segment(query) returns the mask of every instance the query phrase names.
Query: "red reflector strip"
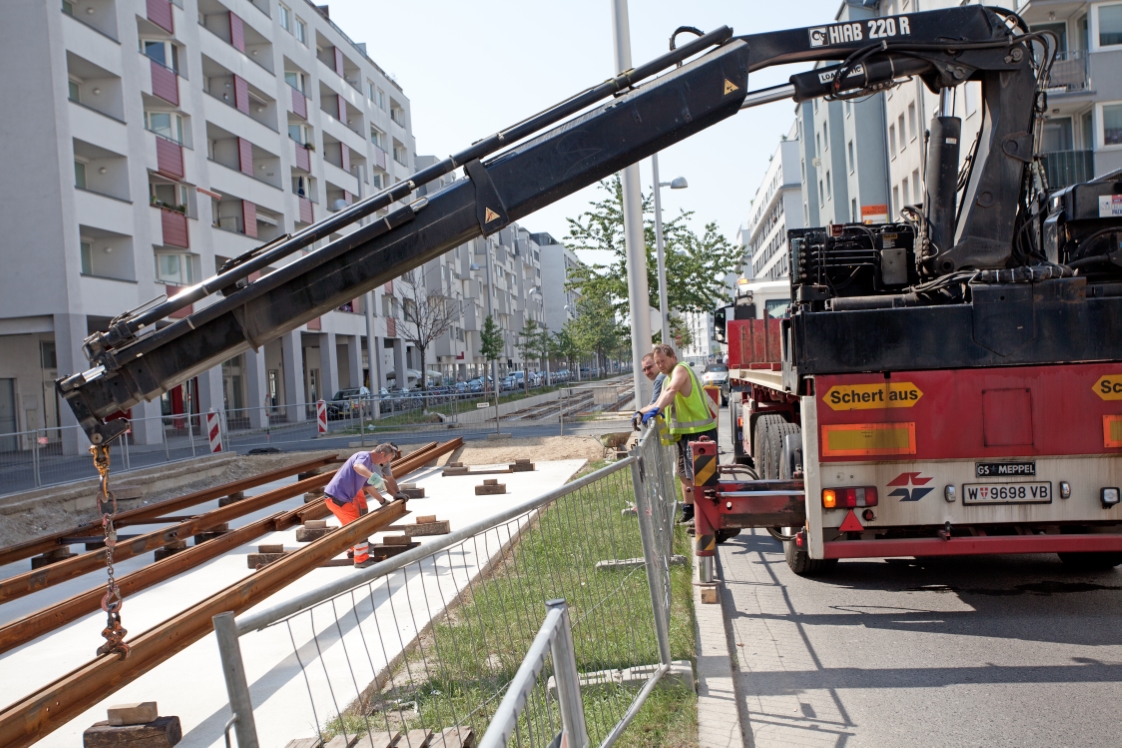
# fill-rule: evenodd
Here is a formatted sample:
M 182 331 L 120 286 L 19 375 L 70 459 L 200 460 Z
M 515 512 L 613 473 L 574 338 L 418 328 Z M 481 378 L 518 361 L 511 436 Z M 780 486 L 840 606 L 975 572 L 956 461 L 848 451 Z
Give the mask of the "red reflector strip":
M 1103 415 L 1104 446 L 1108 448 L 1115 448 L 1122 447 L 1122 415 Z
M 916 454 L 915 422 L 895 423 L 845 424 L 822 425 L 821 453 L 823 457 L 837 457 Z

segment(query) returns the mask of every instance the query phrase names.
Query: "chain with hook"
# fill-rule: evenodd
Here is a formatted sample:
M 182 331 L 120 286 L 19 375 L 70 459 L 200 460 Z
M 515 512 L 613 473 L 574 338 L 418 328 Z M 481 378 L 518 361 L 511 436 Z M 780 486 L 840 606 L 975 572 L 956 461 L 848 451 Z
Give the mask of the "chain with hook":
M 117 538 L 114 521 L 117 510 L 116 496 L 109 489 L 110 458 L 108 445 L 94 445 L 89 448 L 100 479 L 100 488 L 97 499 L 98 510 L 101 515 L 106 550 L 107 578 L 106 591 L 101 601 L 101 608 L 107 613 L 107 624 L 101 633 L 106 642 L 97 649 L 97 655 L 118 654 L 123 659 L 129 656 L 129 645 L 123 641 L 128 631 L 122 627 L 120 611 L 123 606 L 123 599 L 115 578 L 113 559 Z

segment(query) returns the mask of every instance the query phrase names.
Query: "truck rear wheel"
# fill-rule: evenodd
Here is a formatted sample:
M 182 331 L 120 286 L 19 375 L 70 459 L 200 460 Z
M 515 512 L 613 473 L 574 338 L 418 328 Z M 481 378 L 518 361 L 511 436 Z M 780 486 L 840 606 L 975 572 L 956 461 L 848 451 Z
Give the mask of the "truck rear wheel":
M 799 576 L 813 577 L 826 574 L 832 571 L 837 565 L 838 559 L 812 559 L 806 549 L 798 547 L 796 541 L 789 541 L 784 543 L 784 549 L 785 559 L 792 572 Z M 793 534 L 799 528 L 784 528 L 784 534 Z
M 753 441 L 753 455 L 757 472 L 762 479 L 772 479 L 778 473 L 778 449 L 781 449 L 781 441 L 776 430 L 778 426 L 784 422 L 780 415 L 761 415 L 755 422 L 755 437 Z M 776 467 L 771 467 L 774 461 Z
M 1057 554 L 1066 567 L 1078 571 L 1098 571 L 1109 570 L 1122 564 L 1122 553 L 1112 552 L 1066 552 Z

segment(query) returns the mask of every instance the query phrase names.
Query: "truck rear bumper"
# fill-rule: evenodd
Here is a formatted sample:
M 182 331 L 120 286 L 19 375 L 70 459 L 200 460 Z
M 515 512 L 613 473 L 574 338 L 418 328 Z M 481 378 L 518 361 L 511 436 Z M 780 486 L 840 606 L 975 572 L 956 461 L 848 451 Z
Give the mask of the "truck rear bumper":
M 1035 535 L 955 537 L 946 540 L 938 538 L 856 540 L 824 542 L 824 559 L 970 555 L 1085 552 L 1122 552 L 1122 535 L 1102 534 L 1067 534 L 1063 535 Z

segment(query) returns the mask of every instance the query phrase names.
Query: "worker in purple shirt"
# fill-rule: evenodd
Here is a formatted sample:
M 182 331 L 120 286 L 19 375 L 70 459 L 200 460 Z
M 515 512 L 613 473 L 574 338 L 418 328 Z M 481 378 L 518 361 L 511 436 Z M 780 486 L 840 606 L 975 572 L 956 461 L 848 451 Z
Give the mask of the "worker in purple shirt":
M 390 463 L 396 454 L 400 454 L 395 445 L 387 443 L 379 445 L 370 451 L 360 451 L 351 456 L 336 472 L 324 490 L 326 505 L 344 527 L 368 512 L 367 494 L 382 505 L 390 503 L 379 491 L 379 485 L 395 498 L 403 500 L 407 498 L 400 490 L 392 474 Z M 369 555 L 369 544 L 366 538 L 352 547 L 355 568 L 365 568 L 373 564 L 374 560 Z

